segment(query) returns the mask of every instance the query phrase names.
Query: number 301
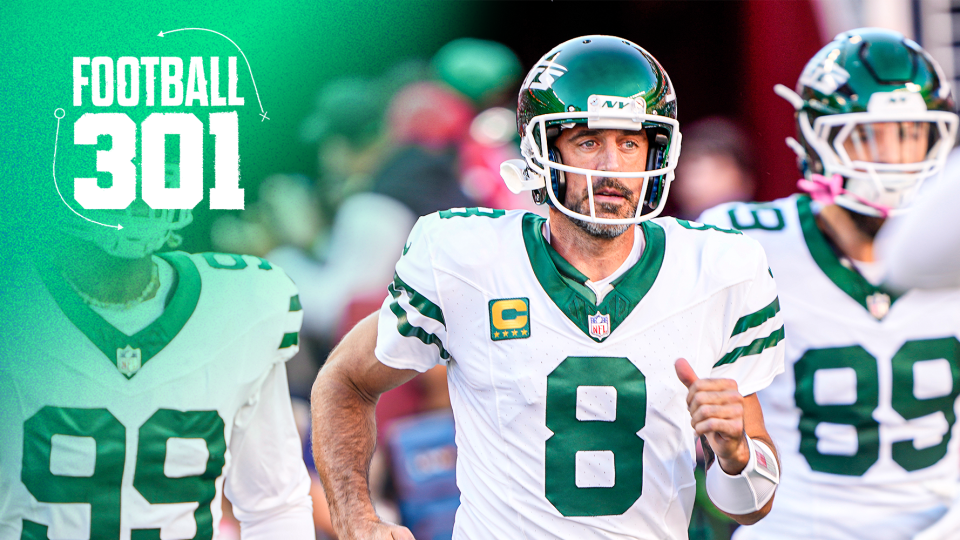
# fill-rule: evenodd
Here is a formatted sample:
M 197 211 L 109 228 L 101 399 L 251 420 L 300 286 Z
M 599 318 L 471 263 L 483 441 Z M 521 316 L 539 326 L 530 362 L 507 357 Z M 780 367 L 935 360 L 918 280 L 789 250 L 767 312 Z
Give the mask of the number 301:
M 193 209 L 203 198 L 203 124 L 193 113 L 152 113 L 141 123 L 141 168 L 142 198 L 152 209 Z M 75 199 L 86 209 L 124 209 L 136 199 L 136 167 L 132 161 L 136 155 L 137 126 L 125 113 L 85 113 L 76 121 L 74 128 L 74 143 L 80 145 L 97 144 L 98 135 L 109 135 L 112 140 L 112 149 L 97 151 L 97 171 L 111 173 L 113 185 L 105 189 L 98 186 L 96 178 L 75 178 Z M 209 133 L 215 136 L 215 187 L 210 190 L 210 209 L 244 209 L 244 190 L 239 188 L 238 120 L 236 111 L 209 114 Z M 165 161 L 164 140 L 166 135 L 180 135 L 180 166 L 179 187 L 167 187 L 165 183 Z

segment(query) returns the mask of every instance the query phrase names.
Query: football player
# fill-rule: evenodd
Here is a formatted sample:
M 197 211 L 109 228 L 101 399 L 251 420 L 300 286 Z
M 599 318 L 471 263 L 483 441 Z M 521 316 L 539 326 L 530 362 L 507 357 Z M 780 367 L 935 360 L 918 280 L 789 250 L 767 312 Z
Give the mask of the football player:
M 407 529 L 379 520 L 368 497 L 367 469 L 374 443 L 373 413 L 379 394 L 438 364 L 445 364 L 456 423 L 457 479 L 462 495 L 453 538 L 503 538 L 652 539 L 685 538 L 695 492 L 695 437 L 702 434 L 717 460 L 708 471 L 708 490 L 719 507 L 743 523 L 753 523 L 769 511 L 780 470 L 754 394 L 782 370 L 783 330 L 773 278 L 760 245 L 742 235 L 657 216 L 663 207 L 680 149 L 675 92 L 666 72 L 650 54 L 629 41 L 609 36 L 587 36 L 565 42 L 548 52 L 528 74 L 519 94 L 518 124 L 526 159 L 504 164 L 503 177 L 514 191 L 532 190 L 536 201 L 549 203 L 549 221 L 526 211 L 456 208 L 422 217 L 412 231 L 380 314 L 362 321 L 331 356 L 313 390 L 314 452 L 340 538 L 413 538 Z
M 923 181 L 938 172 L 954 142 L 958 121 L 950 88 L 935 60 L 915 43 L 889 30 L 866 28 L 842 33 L 813 57 L 802 72 L 794 92 L 780 85 L 776 91 L 794 106 L 799 138 L 787 142 L 796 152 L 804 176 L 798 186 L 808 193 L 761 204 L 728 204 L 706 211 L 699 221 L 738 229 L 762 242 L 780 286 L 782 312 L 788 334 L 785 372 L 759 395 L 785 470 L 776 505 L 768 517 L 755 527 L 737 530 L 735 539 L 935 539 L 958 538 L 956 526 L 943 532 L 936 522 L 954 502 L 960 486 L 956 410 L 960 386 L 960 289 L 898 293 L 882 287 L 883 267 L 873 253 L 873 238 L 886 217 L 903 213 Z M 934 525 L 929 535 L 919 532 Z
M 24 265 L 19 291 L 8 291 L 17 298 L 16 319 L 4 321 L 0 390 L 0 539 L 88 538 L 99 539 L 217 538 L 223 496 L 227 496 L 242 527 L 242 539 L 314 539 L 308 475 L 303 463 L 288 391 L 284 362 L 296 352 L 302 315 L 295 287 L 282 270 L 257 257 L 208 253 L 193 256 L 182 252 L 155 253 L 193 219 L 189 210 L 152 210 L 138 198 L 126 211 L 88 210 L 84 214 L 106 224 L 122 224 L 122 229 L 98 226 L 70 214 L 70 236 L 48 251 L 37 264 Z M 168 179 L 178 174 L 178 166 L 168 166 Z

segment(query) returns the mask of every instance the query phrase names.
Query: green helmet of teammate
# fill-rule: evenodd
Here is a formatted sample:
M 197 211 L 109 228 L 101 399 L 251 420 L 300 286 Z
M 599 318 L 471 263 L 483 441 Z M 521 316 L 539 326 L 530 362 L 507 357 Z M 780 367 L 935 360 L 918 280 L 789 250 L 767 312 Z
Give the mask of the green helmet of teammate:
M 62 219 L 61 230 L 69 236 L 90 242 L 112 256 L 125 259 L 137 259 L 150 255 L 166 246 L 177 247 L 182 239 L 178 232 L 193 221 L 192 209 L 152 209 L 139 197 L 124 209 L 81 209 L 84 219 L 73 213 L 70 205 L 58 206 Z M 178 185 L 180 165 L 168 162 L 165 166 L 165 179 L 168 187 Z M 75 201 L 73 206 L 80 206 Z
M 653 56 L 632 42 L 617 37 L 593 35 L 576 38 L 559 45 L 544 55 L 527 75 L 520 89 L 517 120 L 525 163 L 507 162 L 500 168 L 505 181 L 512 191 L 532 190 L 536 203 L 549 203 L 565 214 L 584 221 L 609 224 L 636 223 L 657 216 L 662 210 L 680 153 L 680 136 L 675 95 L 669 76 Z M 643 178 L 642 199 L 635 217 L 621 219 L 601 218 L 572 211 L 563 205 L 564 172 L 584 174 L 589 178 L 609 175 L 600 171 L 572 167 L 562 164 L 553 143 L 562 129 L 585 125 L 593 129 L 612 129 L 645 131 L 649 145 L 646 171 L 618 173 L 618 177 Z M 592 180 L 587 180 L 588 189 L 592 190 Z
M 808 180 L 813 174 L 844 177 L 843 192 L 835 197 L 835 203 L 858 213 L 877 216 L 889 215 L 908 205 L 923 181 L 940 171 L 954 143 L 958 121 L 950 85 L 936 61 L 916 43 L 893 31 L 875 28 L 862 28 L 839 34 L 806 64 L 794 92 L 778 84 L 775 91 L 794 105 L 799 140 L 788 139 L 788 144 L 797 154 L 801 170 Z

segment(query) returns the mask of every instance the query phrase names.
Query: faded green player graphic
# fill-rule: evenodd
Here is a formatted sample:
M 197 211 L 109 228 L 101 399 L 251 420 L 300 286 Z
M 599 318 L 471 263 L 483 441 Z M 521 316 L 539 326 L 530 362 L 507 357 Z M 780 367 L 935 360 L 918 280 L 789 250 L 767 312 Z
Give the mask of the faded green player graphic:
M 86 215 L 105 223 L 122 223 L 121 230 L 91 224 L 70 213 L 64 219 L 68 226 L 35 261 L 11 260 L 20 272 L 15 321 L 5 322 L 0 382 L 0 539 L 90 538 L 103 539 L 215 538 L 221 515 L 221 497 L 229 497 L 242 524 L 244 538 L 314 539 L 309 484 L 292 415 L 284 363 L 296 352 L 302 315 L 295 287 L 282 270 L 257 257 L 208 253 L 193 255 L 176 251 L 156 252 L 178 241 L 177 231 L 191 222 L 190 210 L 152 210 L 140 198 L 125 210 L 87 210 Z M 168 179 L 176 181 L 178 165 L 167 165 Z

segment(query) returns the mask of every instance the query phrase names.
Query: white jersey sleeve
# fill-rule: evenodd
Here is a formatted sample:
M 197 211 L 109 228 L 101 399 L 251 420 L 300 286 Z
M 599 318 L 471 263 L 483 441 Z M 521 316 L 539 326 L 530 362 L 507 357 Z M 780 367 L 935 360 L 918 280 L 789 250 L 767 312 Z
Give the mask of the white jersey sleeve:
M 439 214 L 432 214 L 419 219 L 411 232 L 400 260 L 397 264 L 394 278 L 388 289 L 389 293 L 380 311 L 377 344 L 375 353 L 378 359 L 387 366 L 399 369 L 409 369 L 424 372 L 438 364 L 448 360 L 450 356 L 444 344 L 447 338 L 446 326 L 433 263 L 434 254 L 431 236 L 433 229 L 439 226 Z
M 241 523 L 241 532 L 243 540 L 256 540 L 282 537 L 294 540 L 306 540 L 315 538 L 312 516 L 312 501 L 309 495 L 310 479 L 302 458 L 302 446 L 292 413 L 285 363 L 297 353 L 303 313 L 297 288 L 281 268 L 259 260 L 241 257 L 249 262 L 244 268 L 232 270 L 237 260 L 235 256 L 219 254 L 193 255 L 200 266 L 211 266 L 210 275 L 219 278 L 214 284 L 232 277 L 238 279 L 233 285 L 245 289 L 249 304 L 259 306 L 260 320 L 251 324 L 251 331 L 245 333 L 246 347 L 264 361 L 260 363 L 250 362 L 236 368 L 254 381 L 245 401 L 233 416 L 232 434 L 228 442 L 230 461 L 224 483 L 224 493 L 233 504 L 234 514 Z M 218 265 L 231 264 L 223 270 Z
M 735 379 L 742 395 L 750 395 L 768 386 L 775 376 L 783 371 L 784 361 L 784 328 L 775 281 L 764 254 L 759 244 L 751 240 L 753 249 L 752 257 L 756 262 L 756 273 L 738 309 L 739 316 L 729 333 L 730 337 L 724 349 L 724 353 L 711 370 L 711 377 Z
M 312 502 L 309 494 L 310 480 L 301 456 L 301 444 L 292 414 L 285 365 L 279 362 L 267 373 L 259 390 L 239 411 L 234 421 L 234 428 L 230 449 L 234 462 L 231 469 L 237 472 L 227 476 L 223 492 L 234 504 L 234 515 L 240 520 L 243 540 L 269 539 L 280 537 L 293 540 L 312 540 L 315 536 L 312 518 Z

